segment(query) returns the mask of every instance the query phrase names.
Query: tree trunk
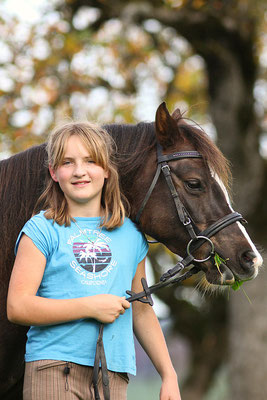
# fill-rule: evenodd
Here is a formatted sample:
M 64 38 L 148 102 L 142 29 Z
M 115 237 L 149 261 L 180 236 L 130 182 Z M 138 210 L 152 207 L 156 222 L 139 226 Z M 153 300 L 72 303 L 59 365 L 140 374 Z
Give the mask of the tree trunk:
M 265 400 L 267 397 L 267 334 L 266 310 L 267 298 L 267 275 L 263 270 L 259 277 L 252 282 L 243 285 L 246 292 L 251 301 L 251 305 L 248 301 L 241 288 L 238 293 L 231 296 L 230 319 L 230 371 L 231 399 L 241 400 Z M 267 259 L 267 252 L 264 256 L 266 263 Z

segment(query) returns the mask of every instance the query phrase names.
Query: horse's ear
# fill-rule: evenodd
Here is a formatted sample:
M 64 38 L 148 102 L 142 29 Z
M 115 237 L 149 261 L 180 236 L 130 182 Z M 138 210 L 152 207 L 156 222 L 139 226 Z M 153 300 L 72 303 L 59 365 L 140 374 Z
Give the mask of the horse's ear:
M 174 110 L 172 114 L 172 118 L 173 118 L 177 121 L 182 118 L 182 116 L 181 112 L 179 108 L 178 108 Z
M 177 132 L 177 123 L 174 118 L 170 115 L 165 102 L 163 102 L 158 108 L 156 114 L 156 119 L 155 124 L 156 130 L 156 134 L 158 141 L 164 149 L 165 149 L 174 144 L 175 143 L 175 139 Z

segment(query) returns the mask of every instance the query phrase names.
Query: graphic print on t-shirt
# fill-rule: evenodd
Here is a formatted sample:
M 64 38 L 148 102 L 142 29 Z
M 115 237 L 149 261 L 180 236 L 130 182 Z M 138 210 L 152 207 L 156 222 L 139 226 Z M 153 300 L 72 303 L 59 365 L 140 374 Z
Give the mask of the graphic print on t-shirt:
M 80 283 L 83 285 L 106 285 L 108 276 L 114 269 L 117 265 L 117 261 L 113 256 L 111 250 L 111 245 L 112 239 L 104 233 L 98 230 L 85 228 L 84 230 L 73 234 L 69 237 L 67 243 L 71 246 L 71 250 L 74 257 L 70 262 L 70 266 L 73 270 L 80 278 Z
M 112 256 L 111 251 L 107 243 L 98 237 L 91 238 L 92 242 L 88 242 L 88 240 L 85 242 L 81 241 L 81 240 L 73 242 L 73 252 L 77 261 L 82 268 L 89 272 L 96 273 L 101 271 L 106 268 L 109 264 L 111 260 Z

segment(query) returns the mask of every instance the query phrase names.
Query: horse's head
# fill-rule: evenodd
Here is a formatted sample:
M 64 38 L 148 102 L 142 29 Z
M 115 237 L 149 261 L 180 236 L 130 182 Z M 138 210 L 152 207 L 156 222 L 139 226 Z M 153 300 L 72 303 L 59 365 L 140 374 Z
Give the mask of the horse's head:
M 171 116 L 164 103 L 157 110 L 155 126 L 157 141 L 161 146 L 161 155 L 174 155 L 173 158 L 167 158 L 172 180 L 180 200 L 192 222 L 193 228 L 197 235 L 204 231 L 225 216 L 233 213 L 226 188 L 229 177 L 228 163 L 222 154 L 203 131 L 186 123 L 177 109 Z M 210 237 L 214 247 L 214 252 L 216 257 L 212 256 L 206 261 L 197 264 L 205 273 L 208 283 L 219 285 L 231 285 L 236 281 L 252 280 L 257 275 L 262 259 L 240 221 L 229 224 Z M 175 204 L 174 198 L 162 172 L 159 172 L 159 177 L 141 214 L 140 223 L 142 230 L 164 244 L 173 252 L 184 256 L 190 237 L 185 225 L 180 221 Z M 153 149 L 148 155 L 147 165 L 142 174 L 142 184 L 143 192 L 136 191 L 138 202 L 147 193 L 154 176 L 159 157 Z M 205 259 L 210 255 L 211 245 L 209 241 L 204 241 L 204 244 L 194 251 L 194 257 L 201 260 Z M 175 158 L 176 152 L 194 152 L 201 154 L 202 158 Z M 141 203 L 133 206 L 136 214 Z

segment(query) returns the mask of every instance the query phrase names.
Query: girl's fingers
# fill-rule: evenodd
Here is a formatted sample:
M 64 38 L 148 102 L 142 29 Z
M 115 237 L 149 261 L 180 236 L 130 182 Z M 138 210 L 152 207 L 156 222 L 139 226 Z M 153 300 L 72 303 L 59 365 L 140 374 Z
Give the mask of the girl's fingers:
M 125 310 L 126 309 L 130 308 L 130 303 L 127 301 L 125 297 L 122 297 L 122 306 Z

